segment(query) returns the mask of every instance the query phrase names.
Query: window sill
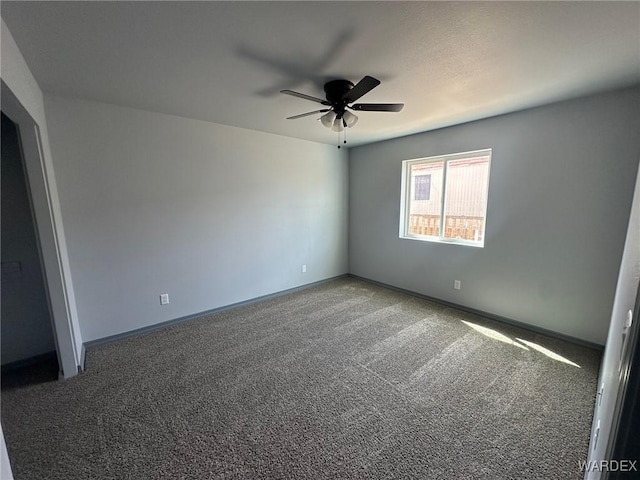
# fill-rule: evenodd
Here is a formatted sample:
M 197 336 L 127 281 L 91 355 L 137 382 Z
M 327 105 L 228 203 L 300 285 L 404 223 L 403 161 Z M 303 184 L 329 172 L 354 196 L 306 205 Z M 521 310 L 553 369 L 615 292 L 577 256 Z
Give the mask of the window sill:
M 476 242 L 457 239 L 442 239 L 444 238 L 422 235 L 400 235 L 399 238 L 401 239 L 414 240 L 426 242 L 454 245 L 471 247 L 480 248 L 484 248 L 484 242 Z

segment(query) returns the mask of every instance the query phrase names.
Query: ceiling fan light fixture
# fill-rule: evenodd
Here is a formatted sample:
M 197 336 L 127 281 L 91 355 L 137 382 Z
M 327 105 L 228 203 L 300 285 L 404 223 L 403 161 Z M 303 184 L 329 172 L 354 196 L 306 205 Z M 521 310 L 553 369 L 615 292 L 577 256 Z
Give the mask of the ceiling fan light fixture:
M 332 130 L 336 132 L 342 132 L 344 129 L 343 120 L 342 122 L 342 117 L 336 117 L 333 123 Z
M 350 128 L 354 126 L 357 122 L 358 121 L 358 117 L 354 114 L 348 111 L 345 111 L 343 115 L 343 119 L 346 124 L 346 127 Z
M 323 125 L 328 128 L 332 128 L 332 126 L 336 118 L 336 113 L 332 110 L 320 117 L 320 120 Z

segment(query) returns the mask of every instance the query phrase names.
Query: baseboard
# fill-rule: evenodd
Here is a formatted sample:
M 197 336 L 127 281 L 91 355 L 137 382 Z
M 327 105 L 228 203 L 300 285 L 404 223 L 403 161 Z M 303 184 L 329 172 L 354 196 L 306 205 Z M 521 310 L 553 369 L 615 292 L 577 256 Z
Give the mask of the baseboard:
M 560 333 L 514 320 L 509 318 L 457 304 L 398 287 L 374 280 L 352 274 L 347 276 L 363 281 L 413 296 L 479 316 L 495 321 L 509 325 L 518 327 L 535 333 L 562 340 L 578 345 L 586 347 L 602 352 L 605 349 L 603 345 L 598 344 Z
M 205 311 L 170 320 L 156 324 L 94 340 L 88 341 L 83 343 L 81 363 L 83 371 L 85 363 L 85 350 L 97 346 L 148 333 L 164 328 L 176 325 L 206 316 L 221 313 L 233 309 L 250 305 L 304 290 L 319 285 L 342 278 L 350 277 L 348 273 L 344 274 L 288 289 L 228 305 Z
M 57 351 L 48 352 L 24 359 L 8 363 L 1 366 L 1 373 L 4 374 L 13 370 L 44 362 L 57 361 Z
M 318 285 L 342 278 L 352 278 L 410 295 L 486 318 L 491 320 L 518 327 L 532 332 L 586 347 L 602 352 L 605 346 L 521 322 L 512 319 L 443 300 L 374 280 L 348 273 L 300 286 L 209 310 L 174 319 L 122 333 L 85 342 L 82 347 L 79 370 L 85 371 L 86 350 L 93 347 L 144 334 L 207 316 L 224 312 L 233 309 L 250 305 L 304 290 Z
M 85 345 L 83 344 L 81 348 L 80 358 L 78 368 L 78 373 L 82 373 L 85 369 L 86 349 Z

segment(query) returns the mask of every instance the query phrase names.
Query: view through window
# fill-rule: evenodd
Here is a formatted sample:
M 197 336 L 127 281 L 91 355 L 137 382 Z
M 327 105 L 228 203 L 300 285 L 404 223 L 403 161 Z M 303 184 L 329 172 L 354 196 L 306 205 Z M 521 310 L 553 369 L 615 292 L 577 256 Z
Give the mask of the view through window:
M 432 241 L 440 241 L 479 246 L 483 246 L 486 218 L 491 149 L 403 161 L 403 194 L 400 233 L 400 237 Z

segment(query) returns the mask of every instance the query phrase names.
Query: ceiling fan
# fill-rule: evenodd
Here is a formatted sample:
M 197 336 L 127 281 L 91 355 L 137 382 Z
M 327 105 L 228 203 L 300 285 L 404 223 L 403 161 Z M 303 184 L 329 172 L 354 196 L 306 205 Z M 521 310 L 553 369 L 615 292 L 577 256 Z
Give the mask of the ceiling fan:
M 327 82 L 324 86 L 326 100 L 290 90 L 281 90 L 281 93 L 313 101 L 329 107 L 289 117 L 286 119 L 296 119 L 320 113 L 325 113 L 319 119 L 324 126 L 336 132 L 342 132 L 356 124 L 358 117 L 348 110 L 384 112 L 399 112 L 405 107 L 403 103 L 384 104 L 380 103 L 352 103 L 382 83 L 377 79 L 370 76 L 366 76 L 355 85 L 347 80 L 334 80 Z

